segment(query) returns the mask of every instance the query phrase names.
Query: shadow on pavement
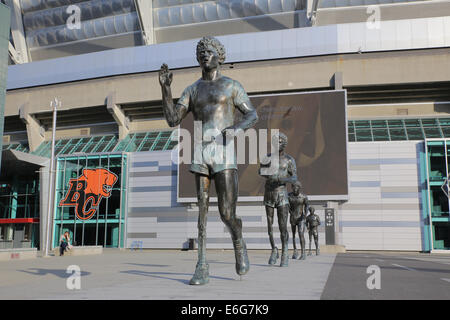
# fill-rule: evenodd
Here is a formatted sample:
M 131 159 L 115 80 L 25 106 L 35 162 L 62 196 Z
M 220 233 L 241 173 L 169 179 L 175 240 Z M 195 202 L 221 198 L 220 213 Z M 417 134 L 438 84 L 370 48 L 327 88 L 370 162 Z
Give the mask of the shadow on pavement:
M 180 279 L 169 277 L 171 275 L 178 275 L 189 276 L 189 278 L 194 274 L 186 273 L 182 273 L 160 272 L 149 272 L 138 270 L 129 270 L 127 271 L 120 271 L 120 273 L 124 273 L 136 275 L 140 275 L 145 276 L 171 280 L 181 282 L 181 283 L 189 285 L 189 280 L 184 279 Z M 211 276 L 210 274 L 210 278 L 218 279 L 223 280 L 228 280 L 235 281 L 235 279 L 231 278 L 222 277 L 216 276 Z
M 62 269 L 47 269 L 33 268 L 29 268 L 30 271 L 24 270 L 18 270 L 16 271 L 27 273 L 33 275 L 40 276 L 44 276 L 50 274 L 51 274 L 60 278 L 64 278 L 65 279 L 69 277 L 69 276 L 73 274 L 73 272 L 67 273 L 66 270 Z M 86 276 L 92 273 L 89 272 L 81 271 L 80 275 L 82 276 Z
M 152 264 L 146 264 L 130 263 L 124 263 L 124 264 L 137 266 L 150 267 L 170 267 L 170 265 L 166 265 Z
M 213 260 L 208 260 L 206 261 L 210 264 L 222 264 L 235 265 L 235 263 L 233 262 L 225 262 Z M 267 265 L 258 264 L 254 264 L 250 262 L 250 266 L 268 267 L 274 267 L 272 266 L 267 264 Z

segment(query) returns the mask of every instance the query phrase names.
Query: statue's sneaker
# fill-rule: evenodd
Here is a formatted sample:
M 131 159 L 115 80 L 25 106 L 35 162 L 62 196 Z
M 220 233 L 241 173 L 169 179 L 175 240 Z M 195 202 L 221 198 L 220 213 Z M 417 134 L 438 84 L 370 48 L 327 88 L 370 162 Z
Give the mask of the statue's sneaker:
M 279 257 L 278 248 L 276 247 L 272 249 L 271 256 L 270 256 L 268 264 L 271 265 L 275 264 L 277 260 Z
M 236 263 L 236 271 L 238 275 L 242 275 L 246 274 L 249 270 L 250 265 L 247 253 L 246 245 L 242 238 L 239 240 L 233 241 Z
M 205 263 L 201 264 L 197 263 L 195 272 L 192 278 L 189 283 L 191 285 L 203 285 L 208 283 L 209 281 L 209 264 Z
M 298 259 L 299 255 L 298 250 L 294 250 L 294 252 L 292 258 L 293 259 Z
M 320 251 L 317 247 L 316 252 L 316 256 L 319 255 Z

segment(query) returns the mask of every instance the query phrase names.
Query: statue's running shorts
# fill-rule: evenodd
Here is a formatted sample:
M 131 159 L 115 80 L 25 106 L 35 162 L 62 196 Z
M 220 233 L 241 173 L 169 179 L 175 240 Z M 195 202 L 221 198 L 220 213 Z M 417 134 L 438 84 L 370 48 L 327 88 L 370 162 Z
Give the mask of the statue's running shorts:
M 236 156 L 234 151 L 234 147 L 227 153 L 226 148 L 219 144 L 213 142 L 211 143 L 204 143 L 199 148 L 194 150 L 194 155 L 192 163 L 190 169 L 191 172 L 200 174 L 205 175 L 210 177 L 219 172 L 229 169 L 233 169 L 237 170 Z
M 283 188 L 278 188 L 270 191 L 266 189 L 264 196 L 264 205 L 275 208 L 280 206 L 289 205 L 288 195 L 287 191 L 285 187 L 281 187 Z

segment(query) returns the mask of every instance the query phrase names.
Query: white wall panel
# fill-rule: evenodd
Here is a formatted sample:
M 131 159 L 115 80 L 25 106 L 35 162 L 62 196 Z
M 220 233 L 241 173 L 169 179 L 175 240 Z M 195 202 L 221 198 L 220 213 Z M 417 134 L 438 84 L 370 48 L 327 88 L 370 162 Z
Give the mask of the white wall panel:
M 349 156 L 350 168 L 349 172 L 350 188 L 350 200 L 342 206 L 339 212 L 342 231 L 342 241 L 348 250 L 406 250 L 421 251 L 421 224 L 419 183 L 417 153 L 417 144 L 422 142 L 406 141 L 401 142 L 379 142 L 349 143 Z M 352 170 L 352 163 L 357 169 L 364 163 L 379 163 L 379 166 L 371 166 L 371 170 Z M 407 35 L 408 23 L 396 25 L 396 30 L 402 34 Z M 364 182 L 379 181 L 381 187 L 364 187 Z M 362 207 L 357 210 L 345 209 L 355 205 L 362 206 L 367 203 L 367 208 Z M 408 209 L 402 209 L 403 205 Z

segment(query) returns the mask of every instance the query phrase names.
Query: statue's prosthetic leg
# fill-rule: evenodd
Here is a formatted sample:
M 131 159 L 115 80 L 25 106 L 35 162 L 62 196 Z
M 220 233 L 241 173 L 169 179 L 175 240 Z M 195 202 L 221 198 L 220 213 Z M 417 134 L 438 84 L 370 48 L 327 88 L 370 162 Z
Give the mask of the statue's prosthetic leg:
M 206 261 L 206 235 L 207 215 L 209 204 L 209 195 L 210 179 L 206 176 L 196 174 L 196 182 L 198 202 L 199 211 L 198 224 L 198 260 L 193 278 L 189 281 L 191 285 L 201 285 L 205 284 L 209 282 L 209 266 Z

